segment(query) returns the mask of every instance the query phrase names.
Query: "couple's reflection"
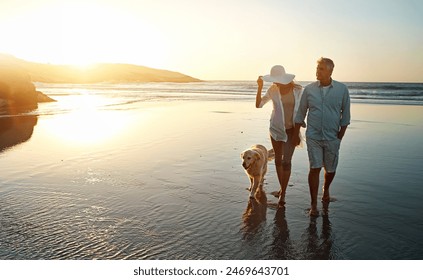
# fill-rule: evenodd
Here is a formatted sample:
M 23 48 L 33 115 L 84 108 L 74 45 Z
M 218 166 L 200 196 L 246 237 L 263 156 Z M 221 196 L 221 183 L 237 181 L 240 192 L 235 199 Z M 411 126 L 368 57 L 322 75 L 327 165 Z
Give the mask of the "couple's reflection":
M 16 110 L 12 115 L 9 111 L 0 113 L 0 153 L 14 146 L 24 142 L 30 139 L 33 133 L 34 127 L 37 123 L 37 115 L 24 115 L 16 114 Z
M 290 234 L 286 217 L 285 212 L 285 208 L 278 208 L 276 212 L 274 219 L 275 225 L 273 232 L 273 241 L 271 249 L 271 259 L 296 259 L 295 252 L 295 248 L 290 238 Z
M 328 203 L 323 204 L 323 208 L 320 216 L 316 217 L 309 217 L 309 223 L 305 230 L 301 236 L 291 233 L 289 229 L 285 211 L 285 208 L 272 207 L 273 203 L 267 203 L 267 198 L 264 192 L 260 192 L 256 195 L 256 199 L 250 199 L 244 212 L 243 216 L 244 228 L 244 239 L 253 240 L 256 236 L 261 234 L 260 230 L 266 218 L 268 208 L 275 208 L 274 225 L 272 232 L 272 241 L 268 258 L 271 259 L 304 259 L 308 260 L 319 259 L 324 260 L 337 258 L 333 249 L 332 226 L 329 217 Z
M 318 217 L 310 217 L 310 222 L 305 235 L 307 239 L 307 245 L 304 254 L 306 259 L 327 260 L 336 258 L 333 249 L 332 225 L 329 219 L 329 202 L 323 203 L 323 208 L 321 218 L 322 222 L 321 227 L 321 232 L 320 237 L 318 231 L 317 226 L 319 219 Z
M 287 221 L 284 209 L 278 209 L 275 216 L 275 228 L 273 234 L 274 241 L 272 248 L 272 259 L 304 259 L 308 260 L 317 259 L 325 260 L 334 258 L 332 251 L 332 243 L 331 224 L 329 218 L 328 203 L 323 208 L 322 215 L 319 217 L 310 217 L 309 223 L 299 243 L 299 244 L 291 239 Z M 318 224 L 321 219 L 321 224 L 322 222 L 320 235 L 319 236 Z

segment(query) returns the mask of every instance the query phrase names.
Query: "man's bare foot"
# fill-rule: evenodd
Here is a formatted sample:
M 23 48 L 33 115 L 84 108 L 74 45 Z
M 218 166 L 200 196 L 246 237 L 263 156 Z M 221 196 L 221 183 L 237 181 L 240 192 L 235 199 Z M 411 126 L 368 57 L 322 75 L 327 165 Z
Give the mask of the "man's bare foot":
M 324 195 L 321 200 L 322 202 L 327 203 L 331 201 L 331 199 L 329 195 Z
M 309 216 L 314 217 L 320 216 L 319 215 L 319 211 L 315 208 L 311 208 L 309 211 Z
M 321 200 L 322 203 L 326 203 L 333 202 L 337 201 L 337 199 L 333 197 L 327 197 L 323 196 Z

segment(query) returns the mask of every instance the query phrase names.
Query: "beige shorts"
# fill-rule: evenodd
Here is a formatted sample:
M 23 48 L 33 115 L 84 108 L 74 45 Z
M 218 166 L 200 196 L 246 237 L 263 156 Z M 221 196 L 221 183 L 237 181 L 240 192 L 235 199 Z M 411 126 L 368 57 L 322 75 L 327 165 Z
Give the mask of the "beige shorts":
M 319 168 L 324 167 L 327 172 L 331 173 L 335 172 L 338 164 L 339 152 L 341 140 L 337 139 L 329 141 L 325 140 L 316 140 L 307 138 L 306 141 L 309 159 L 310 164 L 310 168 Z

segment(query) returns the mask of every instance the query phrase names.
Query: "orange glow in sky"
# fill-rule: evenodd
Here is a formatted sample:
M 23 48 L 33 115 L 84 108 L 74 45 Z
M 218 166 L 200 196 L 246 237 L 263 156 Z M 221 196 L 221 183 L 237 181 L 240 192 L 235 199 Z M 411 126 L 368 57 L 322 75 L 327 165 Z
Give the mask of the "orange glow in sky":
M 98 62 L 127 63 L 180 72 L 203 80 L 255 80 L 257 76 L 266 74 L 274 64 L 283 64 L 288 72 L 296 74 L 297 81 L 315 80 L 315 62 L 321 56 L 327 56 L 335 61 L 334 78 L 343 81 L 423 81 L 423 58 L 421 29 L 423 25 L 423 2 L 410 0 L 398 1 L 367 0 L 349 1 L 324 0 L 320 1 L 291 1 L 269 0 L 257 1 L 225 0 L 207 1 L 185 0 L 178 1 L 168 0 L 146 1 L 117 0 L 103 1 L 98 0 L 72 1 L 34 0 L 22 5 L 21 1 L 3 0 L 0 4 L 0 33 L 2 37 L 0 53 L 7 53 L 29 61 L 57 64 L 73 64 L 83 66 Z

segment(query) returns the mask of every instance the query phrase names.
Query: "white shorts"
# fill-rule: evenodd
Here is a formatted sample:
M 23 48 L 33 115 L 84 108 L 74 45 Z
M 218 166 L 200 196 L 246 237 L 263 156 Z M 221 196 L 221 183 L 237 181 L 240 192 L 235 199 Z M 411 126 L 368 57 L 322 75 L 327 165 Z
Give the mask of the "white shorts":
M 319 168 L 324 167 L 327 172 L 331 173 L 335 172 L 338 164 L 339 152 L 341 140 L 337 139 L 329 141 L 325 140 L 316 140 L 307 138 L 306 141 L 309 159 L 310 164 L 310 168 Z

